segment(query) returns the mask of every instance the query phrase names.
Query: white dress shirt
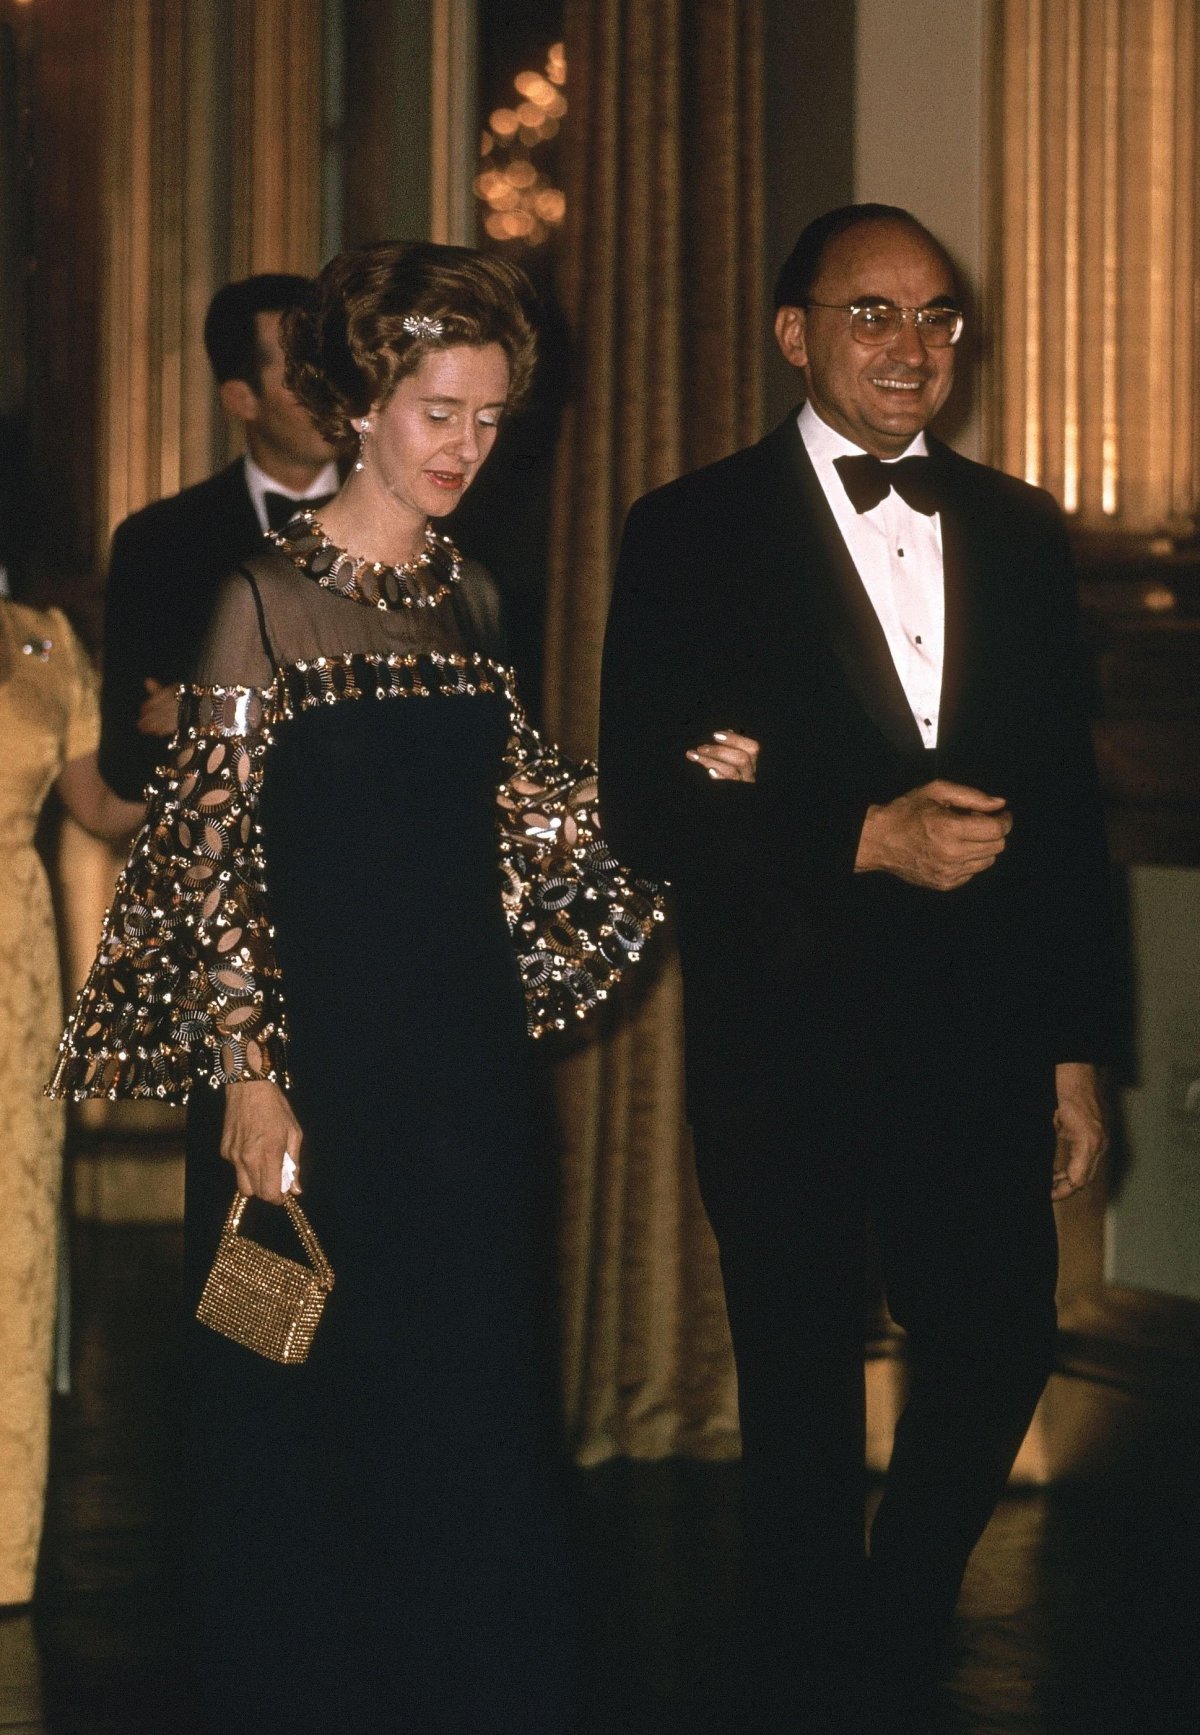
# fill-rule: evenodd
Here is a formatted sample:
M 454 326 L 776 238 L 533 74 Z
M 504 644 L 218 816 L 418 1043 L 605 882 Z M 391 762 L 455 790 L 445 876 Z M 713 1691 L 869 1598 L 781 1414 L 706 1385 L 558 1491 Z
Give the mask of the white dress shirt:
M 269 491 L 295 500 L 298 506 L 311 498 L 327 498 L 341 487 L 336 465 L 332 459 L 319 473 L 307 489 L 299 494 L 270 477 L 246 452 L 243 460 L 245 479 L 255 513 L 264 534 L 269 530 L 269 524 L 264 495 Z
M 893 488 L 878 505 L 864 513 L 857 513 L 833 464 L 837 457 L 861 454 L 862 450 L 825 423 L 807 402 L 798 416 L 800 432 L 842 536 L 882 628 L 893 661 L 925 746 L 932 749 L 937 743 L 944 654 L 944 576 L 940 514 L 928 516 L 914 510 Z M 913 440 L 900 457 L 928 455 L 923 432 Z

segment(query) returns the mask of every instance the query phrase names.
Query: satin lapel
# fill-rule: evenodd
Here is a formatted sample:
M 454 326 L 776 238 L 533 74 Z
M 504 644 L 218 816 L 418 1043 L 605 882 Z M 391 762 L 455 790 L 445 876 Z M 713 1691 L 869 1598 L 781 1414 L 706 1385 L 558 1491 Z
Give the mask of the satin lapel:
M 778 560 L 781 567 L 793 569 L 804 600 L 820 620 L 851 689 L 880 731 L 901 753 L 920 749 L 923 743 L 877 617 L 834 518 L 792 415 L 770 440 L 778 467 L 774 515 L 779 534 Z
M 944 655 L 939 717 L 939 752 L 950 746 L 961 720 L 970 677 L 973 638 L 973 616 L 986 554 L 976 535 L 974 521 L 961 485 L 953 474 L 956 460 L 951 450 L 930 439 L 930 453 L 937 463 L 939 486 L 942 498 L 951 502 L 940 509 L 944 579 Z

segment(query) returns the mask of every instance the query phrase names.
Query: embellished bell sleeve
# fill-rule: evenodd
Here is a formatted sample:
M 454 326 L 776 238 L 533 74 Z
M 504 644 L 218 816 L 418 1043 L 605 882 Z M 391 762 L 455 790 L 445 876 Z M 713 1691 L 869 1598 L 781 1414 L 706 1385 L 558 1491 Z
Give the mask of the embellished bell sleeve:
M 662 890 L 625 872 L 603 838 L 598 811 L 596 768 L 590 763 L 574 764 L 533 730 L 509 681 L 512 728 L 506 755 L 507 777 L 498 790 L 500 846 L 504 901 L 524 986 L 530 1035 L 536 1038 L 574 1023 L 605 999 L 624 971 L 638 960 L 653 927 L 664 919 Z
M 198 1082 L 217 1086 L 260 1078 L 287 1084 L 285 1020 L 265 894 L 257 817 L 258 799 L 274 704 L 274 688 L 203 686 L 185 690 L 171 760 L 150 785 L 148 811 L 105 921 L 99 951 L 64 1033 L 48 1094 L 55 1096 L 145 1098 L 181 1105 Z

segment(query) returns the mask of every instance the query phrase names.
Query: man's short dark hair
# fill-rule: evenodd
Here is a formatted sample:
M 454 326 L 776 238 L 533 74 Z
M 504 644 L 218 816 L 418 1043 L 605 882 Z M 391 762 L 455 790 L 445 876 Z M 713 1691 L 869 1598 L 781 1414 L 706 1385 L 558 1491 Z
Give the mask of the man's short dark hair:
M 284 313 L 301 304 L 311 292 L 311 280 L 300 275 L 284 273 L 259 274 L 223 286 L 212 299 L 205 318 L 204 342 L 216 381 L 221 384 L 229 380 L 245 380 L 256 392 L 260 389 L 262 361 L 255 316 L 261 313 Z
M 903 223 L 925 237 L 943 258 L 952 278 L 956 277 L 953 264 L 944 246 L 912 213 L 900 207 L 879 203 L 859 203 L 836 208 L 815 219 L 805 227 L 783 265 L 776 281 L 774 299 L 775 307 L 802 307 L 808 302 L 819 274 L 826 250 L 832 241 L 857 226 L 873 223 Z

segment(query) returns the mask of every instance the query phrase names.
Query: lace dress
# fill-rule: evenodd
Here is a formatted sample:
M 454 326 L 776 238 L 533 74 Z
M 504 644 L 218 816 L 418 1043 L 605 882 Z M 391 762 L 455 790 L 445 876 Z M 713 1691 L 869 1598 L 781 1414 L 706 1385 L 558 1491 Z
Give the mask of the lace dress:
M 48 791 L 66 763 L 95 750 L 100 735 L 96 683 L 87 655 L 62 613 L 0 600 L 0 989 L 0 1532 L 0 1604 L 25 1602 L 32 1598 L 44 1510 L 49 1441 L 52 1344 L 54 1330 L 64 1114 L 61 1107 L 40 1095 L 62 1020 L 61 980 L 50 887 L 34 840 Z
M 232 1171 L 218 1156 L 224 1086 L 264 1076 L 285 1085 L 302 1130 L 304 1203 L 336 1271 L 336 1285 L 306 1366 L 280 1369 L 194 1325 L 190 1362 L 188 1474 L 197 1516 L 191 1554 L 213 1727 L 554 1735 L 571 1728 L 572 1600 L 562 1538 L 539 1294 L 546 1292 L 537 1225 L 546 1219 L 529 1123 L 528 1038 L 584 1015 L 639 952 L 660 911 L 657 892 L 626 877 L 608 854 L 596 825 L 594 775 L 568 765 L 525 721 L 506 665 L 491 580 L 440 544 L 425 578 L 436 607 L 350 570 L 304 516 L 224 586 L 174 746 L 108 919 L 98 958 L 64 1038 L 53 1088 L 62 1093 L 189 1098 L 186 1263 L 193 1306 L 232 1193 Z M 289 1251 L 284 1214 L 262 1205 L 249 1231 Z

